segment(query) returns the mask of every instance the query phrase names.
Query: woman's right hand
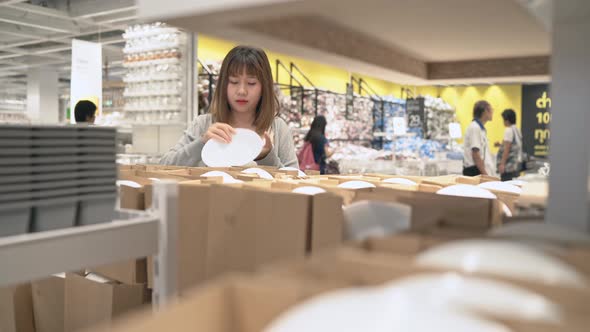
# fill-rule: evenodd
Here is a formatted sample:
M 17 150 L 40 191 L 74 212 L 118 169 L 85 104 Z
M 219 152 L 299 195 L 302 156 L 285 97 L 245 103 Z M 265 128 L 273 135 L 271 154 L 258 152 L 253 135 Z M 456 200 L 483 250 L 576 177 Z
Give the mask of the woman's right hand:
M 204 144 L 211 139 L 213 139 L 223 143 L 231 143 L 233 135 L 236 133 L 235 129 L 229 125 L 224 123 L 214 123 L 208 128 L 207 132 L 203 135 L 202 140 Z

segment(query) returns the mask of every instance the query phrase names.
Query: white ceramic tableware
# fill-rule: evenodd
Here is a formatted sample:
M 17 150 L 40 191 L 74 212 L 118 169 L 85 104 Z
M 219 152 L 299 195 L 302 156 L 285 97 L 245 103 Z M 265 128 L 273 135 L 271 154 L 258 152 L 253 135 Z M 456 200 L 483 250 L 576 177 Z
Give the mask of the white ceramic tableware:
M 210 167 L 221 167 L 242 166 L 251 162 L 260 154 L 264 145 L 262 138 L 255 131 L 240 128 L 236 128 L 236 133 L 229 144 L 220 142 L 216 140 L 212 139 L 207 142 L 203 148 L 201 156 L 204 163 Z
M 490 190 L 498 191 L 502 192 L 506 192 L 519 195 L 523 192 L 521 188 L 514 185 L 499 181 L 490 181 L 492 182 L 487 182 L 479 184 L 478 187 Z
M 310 195 L 314 195 L 327 192 L 323 189 L 318 187 L 310 186 L 302 186 L 304 187 L 299 187 L 294 189 L 292 192 L 295 193 Z
M 338 185 L 338 188 L 347 189 L 358 189 L 373 188 L 377 187 L 373 184 L 365 181 L 361 181 L 353 180 L 354 181 L 349 181 L 342 183 Z
M 389 178 L 382 181 L 383 183 L 387 183 L 396 184 L 412 186 L 417 185 L 417 183 L 411 180 L 403 178 Z
M 303 178 L 308 176 L 302 171 L 301 170 L 294 167 L 283 167 L 278 170 L 287 171 L 298 171 L 298 176 Z
M 249 168 L 247 169 L 242 171 L 242 173 L 249 174 L 254 174 L 258 175 L 261 179 L 272 180 L 275 178 L 268 172 L 262 169 L 258 168 Z
M 468 277 L 451 272 L 442 274 L 417 275 L 393 281 L 384 286 L 384 292 L 399 292 L 406 295 L 410 298 L 416 298 L 425 306 L 443 309 L 448 309 L 477 314 L 489 314 L 500 318 L 551 323 L 559 323 L 562 316 L 559 306 L 551 302 L 547 298 L 523 288 L 504 282 L 474 277 Z
M 489 190 L 472 185 L 462 184 L 457 184 L 440 189 L 436 194 L 452 196 L 469 197 L 491 199 L 497 199 L 497 196 L 491 192 Z
M 528 246 L 513 242 L 497 240 L 462 240 L 447 243 L 429 249 L 417 256 L 416 260 L 418 265 L 423 266 L 458 270 L 468 272 L 488 273 L 517 279 L 561 286 L 580 287 L 587 287 L 587 280 L 571 266 L 543 252 Z

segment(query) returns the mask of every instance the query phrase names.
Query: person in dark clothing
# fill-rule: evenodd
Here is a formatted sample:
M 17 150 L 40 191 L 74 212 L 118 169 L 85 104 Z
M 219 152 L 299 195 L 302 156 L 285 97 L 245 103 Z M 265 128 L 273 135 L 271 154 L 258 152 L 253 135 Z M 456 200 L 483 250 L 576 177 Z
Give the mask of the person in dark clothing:
M 305 142 L 310 142 L 313 148 L 314 159 L 320 167 L 320 173 L 325 175 L 326 169 L 326 159 L 330 157 L 334 153 L 329 147 L 329 143 L 325 135 L 325 130 L 327 123 L 325 116 L 316 116 L 312 122 L 310 129 L 304 139 Z
M 97 107 L 93 102 L 86 100 L 80 100 L 75 106 L 74 114 L 76 123 L 85 123 L 94 124 Z

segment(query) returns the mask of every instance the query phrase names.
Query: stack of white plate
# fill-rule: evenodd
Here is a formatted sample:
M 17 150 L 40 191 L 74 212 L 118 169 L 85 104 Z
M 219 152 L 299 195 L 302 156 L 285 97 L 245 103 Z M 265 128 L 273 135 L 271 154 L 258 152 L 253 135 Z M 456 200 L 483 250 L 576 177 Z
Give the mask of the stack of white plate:
M 116 198 L 116 132 L 115 128 L 60 126 L 20 126 L 0 125 L 0 236 L 5 236 L 104 222 L 112 220 Z

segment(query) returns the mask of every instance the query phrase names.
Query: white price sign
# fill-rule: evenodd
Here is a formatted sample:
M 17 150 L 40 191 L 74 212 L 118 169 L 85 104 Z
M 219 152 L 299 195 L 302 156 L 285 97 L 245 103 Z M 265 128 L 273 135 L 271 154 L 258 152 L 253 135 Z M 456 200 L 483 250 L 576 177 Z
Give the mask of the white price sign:
M 453 139 L 459 139 L 462 137 L 462 133 L 460 124 L 458 123 L 450 123 L 449 126 L 449 136 Z
M 393 120 L 393 125 L 394 135 L 397 136 L 402 136 L 407 134 L 407 126 L 405 117 L 394 117 Z

